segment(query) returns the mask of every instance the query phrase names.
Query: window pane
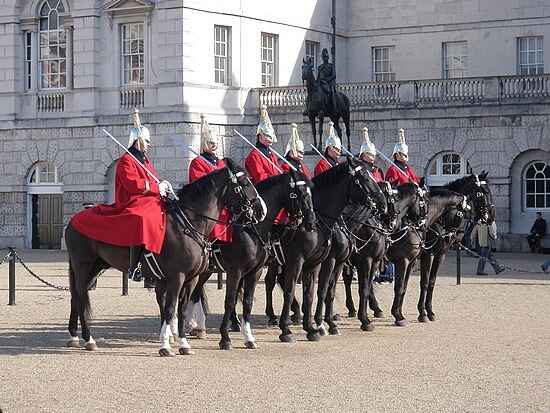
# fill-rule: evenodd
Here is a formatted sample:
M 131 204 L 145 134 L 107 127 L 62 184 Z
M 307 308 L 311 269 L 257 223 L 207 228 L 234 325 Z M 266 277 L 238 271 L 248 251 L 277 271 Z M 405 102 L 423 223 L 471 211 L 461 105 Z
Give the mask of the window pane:
M 56 11 L 52 10 L 49 15 L 49 21 L 48 19 L 49 26 L 49 30 L 54 30 L 58 28 L 58 16 Z
M 527 195 L 526 200 L 526 207 L 529 208 L 534 208 L 535 206 L 535 196 L 533 195 Z
M 533 180 L 527 180 L 526 183 L 526 192 L 529 193 L 534 193 L 535 189 L 535 181 Z
M 545 206 L 545 196 L 543 195 L 536 195 L 535 202 L 535 207 L 538 208 L 544 208 Z

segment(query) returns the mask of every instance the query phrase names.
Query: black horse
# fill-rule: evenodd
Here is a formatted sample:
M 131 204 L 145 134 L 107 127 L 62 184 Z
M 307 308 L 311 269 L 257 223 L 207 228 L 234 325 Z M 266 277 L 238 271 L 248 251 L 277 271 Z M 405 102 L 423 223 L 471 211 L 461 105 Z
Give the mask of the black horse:
M 281 209 L 285 210 L 288 216 L 290 228 L 303 226 L 304 230 L 311 231 L 315 222 L 315 216 L 311 194 L 312 183 L 302 174 L 298 172 L 290 172 L 269 178 L 259 183 L 257 189 L 261 197 L 266 203 L 268 210 L 266 218 L 260 223 L 247 226 L 240 226 L 234 229 L 232 243 L 220 246 L 221 254 L 220 262 L 227 275 L 224 317 L 220 328 L 221 338 L 219 346 L 223 350 L 231 350 L 232 344 L 229 335 L 229 323 L 234 316 L 238 290 L 241 284 L 243 289 L 243 322 L 242 331 L 245 341 L 245 348 L 253 349 L 257 347 L 252 331 L 250 322 L 254 292 L 262 270 L 272 256 L 273 248 L 270 237 L 274 221 Z M 194 300 L 202 295 L 201 289 L 212 273 L 208 272 L 200 276 L 199 284 L 193 295 Z
M 162 279 L 157 282 L 157 291 L 161 289 L 167 291 L 163 307 L 164 321 L 160 332 L 161 348 L 159 352 L 162 357 L 174 355 L 169 342 L 170 333 L 180 337 L 180 354 L 190 354 L 190 349 L 183 330 L 184 317 L 183 312 L 191 292 L 197 281 L 199 276 L 208 265 L 207 238 L 221 210 L 225 207 L 229 208 L 233 215 L 246 221 L 262 219 L 265 215 L 261 200 L 245 171 L 229 159 L 225 159 L 226 167 L 210 174 L 182 188 L 179 192 L 179 201 L 167 202 L 167 207 L 175 212 L 167 214 L 167 221 L 165 237 L 160 254 L 154 256 L 158 265 L 154 272 L 161 273 Z M 97 346 L 90 333 L 89 321 L 91 309 L 88 288 L 95 280 L 101 270 L 113 267 L 123 272 L 129 267 L 129 248 L 106 244 L 89 238 L 78 232 L 69 224 L 65 232 L 65 237 L 69 258 L 69 269 L 71 300 L 71 312 L 69 322 L 69 330 L 71 338 L 67 344 L 72 347 L 79 346 L 77 331 L 79 318 L 86 350 L 96 350 Z M 146 264 L 143 272 L 151 272 Z M 175 323 L 175 319 L 179 319 L 177 329 Z
M 302 80 L 305 82 L 308 96 L 307 105 L 307 112 L 311 125 L 314 145 L 320 149 L 322 138 L 324 117 L 328 115 L 334 124 L 335 129 L 339 137 L 342 138 L 342 131 L 339 125 L 339 120 L 342 119 L 346 129 L 348 148 L 351 148 L 350 139 L 350 102 L 348 97 L 341 92 L 337 92 L 335 99 L 337 108 L 330 113 L 326 110 L 327 104 L 327 96 L 320 86 L 314 75 L 313 63 L 309 60 L 303 60 L 302 71 Z M 317 132 L 315 119 L 319 117 L 319 141 L 317 141 Z
M 419 314 L 418 318 L 419 322 L 435 321 L 435 314 L 432 308 L 433 293 L 439 268 L 444 261 L 451 245 L 456 241 L 467 209 L 472 211 L 474 221 L 491 224 L 495 218 L 495 210 L 492 200 L 492 195 L 487 183 L 487 172 L 483 171 L 479 176 L 473 174 L 445 185 L 442 189 L 453 191 L 466 197 L 467 207 L 450 209 L 427 229 L 425 246 L 420 258 L 420 293 L 418 307 Z
M 282 332 L 279 337 L 282 342 L 293 342 L 294 338 L 289 328 L 290 324 L 289 315 L 291 303 L 293 302 L 296 283 L 300 275 L 302 276 L 303 300 L 302 311 L 304 315 L 303 320 L 303 328 L 307 333 L 308 340 L 315 341 L 320 339 L 319 329 L 313 324 L 311 311 L 314 297 L 314 285 L 322 263 L 328 256 L 330 252 L 332 235 L 335 225 L 346 205 L 355 202 L 366 204 L 370 202 L 373 197 L 377 205 L 382 205 L 386 201 L 378 188 L 367 176 L 362 166 L 351 158 L 314 178 L 313 202 L 317 218 L 316 228 L 313 232 L 299 231 L 289 231 L 282 237 L 282 243 L 285 259 L 285 263 L 279 280 L 282 284 L 284 301 L 279 323 Z M 266 310 L 267 318 L 275 318 L 272 306 L 272 292 L 276 282 L 275 277 L 265 278 L 267 295 Z

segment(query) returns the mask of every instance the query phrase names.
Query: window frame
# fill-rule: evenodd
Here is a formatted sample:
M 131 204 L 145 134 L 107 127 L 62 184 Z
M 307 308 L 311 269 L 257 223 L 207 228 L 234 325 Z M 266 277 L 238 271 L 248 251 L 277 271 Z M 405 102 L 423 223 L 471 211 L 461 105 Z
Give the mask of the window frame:
M 372 80 L 375 82 L 392 82 L 396 80 L 396 74 L 393 68 L 393 64 L 394 46 L 373 46 L 371 50 L 372 58 Z M 377 71 L 377 63 L 383 64 L 386 63 L 388 64 L 387 70 Z M 383 58 L 377 59 L 377 51 L 384 52 L 382 51 L 387 51 L 387 58 Z M 379 79 L 378 77 L 382 77 Z
M 65 27 L 64 20 L 66 16 L 66 7 L 62 0 L 58 0 L 56 5 L 52 10 L 50 0 L 44 0 L 38 9 L 37 46 L 38 53 L 37 56 L 37 89 L 45 91 L 66 90 L 71 81 L 68 78 L 70 61 L 69 56 L 70 50 L 69 29 Z M 58 75 L 58 82 L 59 86 L 44 86 L 44 73 L 43 62 L 47 67 L 49 62 L 57 62 L 58 71 L 54 72 L 49 71 L 49 77 L 48 84 L 51 84 L 51 73 Z M 53 10 L 57 15 L 56 29 L 50 29 L 50 15 Z M 47 3 L 50 10 L 47 17 L 42 15 L 42 11 Z M 57 51 L 57 56 L 52 58 L 49 55 L 52 47 L 56 47 Z M 42 30 L 42 21 L 47 18 L 47 30 Z M 48 56 L 43 58 L 43 50 L 48 49 Z M 65 57 L 60 57 L 62 48 L 65 52 Z M 43 43 L 43 35 L 48 39 L 47 43 Z M 59 41 L 62 33 L 64 37 L 64 42 Z M 66 70 L 60 70 L 63 63 Z M 57 36 L 52 36 L 53 32 L 57 32 Z M 64 85 L 61 81 L 62 75 L 64 79 Z M 32 39 L 31 41 L 31 57 L 32 55 Z M 59 40 L 55 43 L 55 37 Z M 54 42 L 50 42 L 54 38 Z M 25 78 L 25 80 L 25 86 L 27 83 Z
M 232 33 L 231 26 L 221 25 L 214 25 L 214 81 L 215 84 L 220 85 L 231 86 L 232 82 L 231 55 L 231 41 Z M 224 50 L 225 55 L 221 54 L 217 54 L 217 47 L 219 44 Z M 218 60 L 224 62 L 224 68 L 222 69 L 217 67 Z M 218 34 L 223 32 L 225 33 L 225 41 L 222 41 L 218 36 Z M 223 81 L 219 81 L 218 77 L 218 73 L 223 73 L 224 78 Z
M 52 162 L 45 161 L 41 161 L 33 165 L 27 176 L 27 185 L 32 186 L 60 185 L 63 183 L 59 179 L 59 174 L 58 167 Z M 54 180 L 50 181 L 42 182 L 41 179 L 43 171 L 42 168 L 46 166 L 48 169 L 46 173 L 53 176 Z M 33 183 L 33 177 L 36 177 L 36 179 Z M 51 169 L 53 166 L 53 172 Z
M 531 212 L 537 212 L 539 211 L 546 212 L 550 211 L 550 162 L 542 160 L 535 160 L 528 163 L 524 168 L 521 176 L 522 194 L 522 206 L 524 211 Z M 534 196 L 535 206 L 536 204 L 536 198 L 539 193 L 536 189 L 537 189 L 536 181 L 542 180 L 543 182 L 544 191 L 539 194 L 543 196 L 545 207 L 540 207 L 534 206 L 530 207 L 527 203 L 527 197 L 530 195 Z M 535 172 L 535 178 L 527 178 L 527 171 L 536 164 L 544 164 L 546 165 L 544 169 L 548 169 L 548 171 L 543 179 L 536 179 L 537 173 L 544 173 L 540 171 Z M 535 181 L 535 188 L 534 192 L 528 192 L 527 185 L 527 180 L 531 180 Z
M 442 45 L 442 75 L 443 79 L 449 79 L 464 78 L 468 76 L 468 41 L 453 41 L 451 42 L 444 42 Z M 454 66 L 449 64 L 449 58 L 459 58 L 462 65 L 462 67 L 459 65 Z M 462 46 L 462 53 L 458 54 L 449 54 L 449 49 L 453 50 L 452 49 L 456 46 Z M 450 72 L 456 72 L 460 71 L 462 72 L 460 76 L 450 75 Z
M 306 62 L 309 56 L 313 59 L 313 68 L 316 69 L 319 65 L 319 60 L 320 42 L 308 40 L 305 40 L 304 44 L 304 48 L 306 60 Z M 309 48 L 313 48 L 313 53 L 314 54 L 308 53 L 312 51 L 307 49 Z
M 544 35 L 538 36 L 523 36 L 517 38 L 517 74 L 524 76 L 535 76 L 544 74 Z M 522 64 L 521 61 L 523 53 L 527 55 L 527 63 Z M 534 55 L 534 63 L 529 63 L 529 56 L 532 52 Z M 535 48 L 530 50 L 530 40 L 534 40 L 535 44 Z M 524 41 L 527 46 L 527 50 L 522 50 L 522 41 Z M 535 73 L 529 73 L 531 68 L 535 68 Z M 527 68 L 527 73 L 522 73 L 523 68 Z M 541 58 L 539 62 L 539 52 Z M 540 46 L 538 45 L 540 40 Z
M 456 151 L 446 151 L 439 153 L 430 161 L 426 170 L 427 186 L 442 186 L 454 180 L 467 176 L 473 172 L 467 159 L 460 153 Z M 458 174 L 446 174 L 443 172 L 444 166 L 443 160 L 446 155 L 457 155 L 460 159 L 459 163 L 460 167 Z M 435 166 L 435 175 L 431 172 Z M 451 164 L 456 164 L 457 162 Z
M 261 87 L 274 87 L 278 86 L 278 34 L 262 32 L 261 34 L 260 51 L 260 83 Z M 264 50 L 269 52 L 271 50 L 272 60 L 264 59 Z M 264 46 L 264 39 L 270 40 L 271 38 L 272 42 L 271 49 L 269 45 Z M 270 64 L 273 72 L 269 73 L 264 71 L 264 67 L 268 68 Z M 264 81 L 265 80 L 267 81 L 268 78 L 272 79 L 270 83 Z
M 146 83 L 146 69 L 147 65 L 146 56 L 146 25 L 144 21 L 133 21 L 123 21 L 118 23 L 119 33 L 119 48 L 118 52 L 119 70 L 119 86 L 124 87 L 143 87 Z M 124 37 L 125 33 L 124 27 L 126 26 L 129 28 L 125 31 L 131 34 L 132 32 L 132 26 L 141 26 L 141 30 L 138 30 L 138 37 L 134 38 L 130 35 L 129 39 Z M 131 82 L 133 70 L 139 70 L 141 81 L 137 82 Z M 132 53 L 131 48 L 132 41 L 138 41 L 138 53 Z M 139 57 L 141 56 L 142 64 L 134 68 L 132 65 L 133 56 L 137 56 L 138 64 L 140 60 Z M 130 57 L 130 62 L 129 69 L 126 69 L 125 62 L 126 57 Z M 125 50 L 124 46 L 125 42 L 129 43 L 128 54 Z M 142 53 L 139 52 L 139 42 L 142 41 Z M 126 78 L 126 73 L 128 73 L 128 81 Z M 139 37 L 140 32 L 142 37 Z

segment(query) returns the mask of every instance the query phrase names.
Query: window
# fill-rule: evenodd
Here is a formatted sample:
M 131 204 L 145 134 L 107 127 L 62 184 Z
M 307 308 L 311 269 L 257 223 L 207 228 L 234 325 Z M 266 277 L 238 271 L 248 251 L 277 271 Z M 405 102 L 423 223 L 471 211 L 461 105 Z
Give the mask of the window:
M 40 162 L 35 165 L 31 171 L 29 175 L 28 182 L 30 184 L 57 184 L 61 183 L 58 179 L 58 174 L 57 167 L 53 164 L 49 162 Z
M 40 85 L 42 89 L 62 88 L 66 88 L 66 54 L 67 46 L 66 35 L 67 33 L 63 26 L 63 19 L 62 15 L 65 11 L 63 4 L 61 0 L 46 0 L 43 4 L 40 10 L 39 36 L 40 52 L 39 56 L 40 64 Z
M 532 163 L 525 169 L 524 178 L 525 209 L 550 209 L 550 164 L 543 161 L 536 161 Z
M 276 86 L 277 81 L 276 77 L 277 73 L 277 44 L 278 36 L 273 34 L 263 33 L 261 35 L 261 87 L 267 87 Z
M 393 81 L 395 80 L 395 74 L 392 65 L 392 61 L 393 47 L 376 47 L 372 49 L 373 63 L 373 80 L 378 82 Z
M 462 78 L 467 76 L 467 41 L 462 41 L 460 42 L 453 42 L 443 43 L 443 76 L 445 79 L 458 78 Z
M 231 31 L 230 27 L 216 25 L 214 28 L 214 80 L 216 84 L 230 85 L 231 83 L 230 75 L 231 71 L 230 66 L 230 43 Z
M 25 32 L 24 36 L 25 42 L 25 52 L 24 50 L 25 58 L 25 89 L 30 90 L 32 87 L 32 32 Z
M 543 39 L 542 35 L 537 37 L 526 37 L 518 38 L 518 74 L 523 75 L 538 75 L 544 73 L 543 46 Z
M 306 61 L 310 59 L 312 64 L 313 68 L 317 67 L 319 63 L 319 50 L 320 46 L 318 42 L 309 41 L 305 41 L 305 53 Z
M 430 164 L 428 168 L 427 184 L 430 186 L 442 186 L 456 179 L 458 179 L 464 176 L 472 173 L 471 167 L 464 157 L 457 153 L 451 152 L 447 152 L 438 155 Z
M 143 23 L 130 23 L 121 25 L 121 67 L 122 71 L 121 76 L 122 85 L 140 85 L 144 84 L 144 27 Z

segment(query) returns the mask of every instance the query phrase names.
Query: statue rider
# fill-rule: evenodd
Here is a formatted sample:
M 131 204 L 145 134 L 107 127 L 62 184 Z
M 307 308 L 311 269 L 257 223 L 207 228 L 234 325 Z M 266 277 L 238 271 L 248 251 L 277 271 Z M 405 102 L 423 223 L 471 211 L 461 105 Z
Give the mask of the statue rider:
M 326 101 L 327 106 L 326 111 L 329 112 L 337 112 L 338 108 L 336 98 L 337 98 L 336 83 L 336 74 L 335 67 L 333 63 L 329 63 L 329 52 L 325 47 L 322 51 L 322 58 L 323 62 L 318 68 L 318 75 L 317 79 L 319 82 L 321 88 L 327 96 L 328 98 Z M 330 111 L 330 105 L 333 108 Z

